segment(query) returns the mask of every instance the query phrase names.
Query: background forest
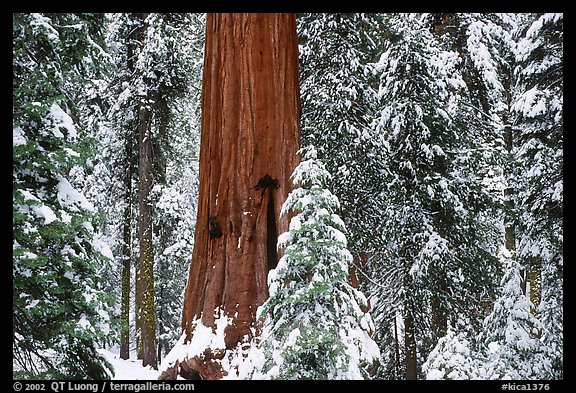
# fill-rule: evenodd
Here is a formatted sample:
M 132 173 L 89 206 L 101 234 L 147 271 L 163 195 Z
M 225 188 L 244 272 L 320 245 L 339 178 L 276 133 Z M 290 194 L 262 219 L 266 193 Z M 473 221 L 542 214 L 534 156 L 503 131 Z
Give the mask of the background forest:
M 345 326 L 350 331 L 369 331 L 374 346 L 352 351 L 353 343 L 328 353 L 322 362 L 309 359 L 306 345 L 281 347 L 297 339 L 289 334 L 250 353 L 251 368 L 228 364 L 236 378 L 321 379 L 348 378 L 388 379 L 563 379 L 563 14 L 351 14 L 297 14 L 301 106 L 301 147 L 302 162 L 293 175 L 304 187 L 289 197 L 283 209 L 301 212 L 299 217 L 315 217 L 313 230 L 334 240 L 334 254 L 317 251 L 327 266 L 339 266 L 340 274 L 318 271 L 342 290 L 331 300 L 339 313 L 354 313 L 360 306 L 369 318 Z M 103 379 L 113 377 L 113 368 L 103 355 L 104 348 L 126 359 L 144 358 L 144 366 L 157 367 L 181 338 L 183 300 L 194 242 L 199 182 L 198 172 L 205 23 L 204 14 L 29 14 L 13 14 L 13 377 L 17 379 Z M 292 230 L 278 242 L 293 251 L 271 281 L 269 308 L 275 310 L 275 330 L 281 325 L 286 302 L 273 282 L 297 280 L 298 235 Z M 309 335 L 330 341 L 322 330 L 329 318 L 313 306 L 321 288 L 307 296 L 301 313 L 312 313 Z M 317 219 L 320 210 L 330 212 L 330 220 Z M 147 165 L 153 177 L 142 176 Z

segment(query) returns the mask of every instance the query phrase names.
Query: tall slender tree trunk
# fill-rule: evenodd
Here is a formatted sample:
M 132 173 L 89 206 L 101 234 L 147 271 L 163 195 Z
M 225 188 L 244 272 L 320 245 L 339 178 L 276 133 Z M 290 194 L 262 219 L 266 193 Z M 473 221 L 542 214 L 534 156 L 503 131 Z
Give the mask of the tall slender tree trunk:
M 447 292 L 447 286 L 445 281 L 443 278 L 439 278 L 440 283 L 439 290 L 435 293 L 432 294 L 431 304 L 432 324 L 433 331 L 435 334 L 435 340 L 436 340 L 446 335 L 447 329 L 447 314 L 445 311 L 445 307 L 442 306 L 441 293 Z
M 279 234 L 288 230 L 289 217 L 279 217 L 281 207 L 292 187 L 289 178 L 298 161 L 300 108 L 295 14 L 207 14 L 202 100 L 202 128 L 200 152 L 199 198 L 195 241 L 184 302 L 182 325 L 189 341 L 194 334 L 193 321 L 201 317 L 203 325 L 214 326 L 215 313 L 221 312 L 233 320 L 225 330 L 225 344 L 228 349 L 234 348 L 245 336 L 251 336 L 255 324 L 256 310 L 268 297 L 267 274 L 277 263 L 276 241 Z M 219 378 L 218 372 L 211 373 L 201 364 L 195 366 L 198 372 L 206 378 Z
M 136 353 L 137 359 L 142 359 L 142 346 L 141 323 L 141 309 L 142 305 L 141 286 L 140 280 L 139 261 L 135 270 L 135 276 L 134 280 L 135 284 L 135 307 L 134 314 L 136 349 Z
M 401 370 L 400 346 L 400 339 L 398 333 L 398 326 L 396 313 L 392 321 L 394 330 L 394 344 L 395 356 L 394 371 L 394 375 L 395 379 L 400 379 L 402 371 Z
M 404 328 L 405 360 L 406 380 L 417 380 L 417 357 L 415 335 L 414 322 L 413 317 L 410 310 L 405 310 L 404 323 Z
M 124 180 L 125 194 L 125 204 L 123 228 L 123 247 L 122 256 L 123 260 L 122 271 L 122 289 L 121 312 L 122 329 L 121 334 L 120 359 L 129 359 L 130 350 L 129 345 L 130 315 L 130 293 L 131 251 L 132 233 L 131 228 L 132 222 L 132 167 L 131 163 L 132 149 L 132 141 L 130 137 L 127 137 L 126 144 L 126 162 L 127 166 Z
M 131 73 L 136 73 L 136 62 L 139 52 L 144 45 L 146 26 L 145 21 L 148 15 L 147 13 L 135 13 L 130 16 L 135 20 L 139 21 L 138 27 L 130 31 L 127 37 L 127 66 Z M 142 323 L 142 296 L 141 269 L 141 257 L 142 253 L 140 249 L 140 255 L 136 266 L 134 279 L 135 287 L 135 294 L 134 299 L 135 303 L 134 316 L 136 348 L 137 358 L 143 359 L 142 344 L 142 333 L 141 329 Z M 137 128 L 135 131 L 135 137 L 138 138 L 138 162 L 139 178 L 142 178 L 142 167 L 140 164 L 140 142 L 142 138 L 140 137 L 141 123 L 139 117 L 137 120 Z M 141 192 L 142 184 L 140 184 L 139 195 L 139 208 L 138 219 L 140 222 L 140 217 L 142 213 L 141 208 Z M 141 232 L 139 223 L 139 243 L 142 243 Z M 134 108 L 140 117 L 141 108 Z
M 154 260 L 152 244 L 152 207 L 149 200 L 149 196 L 153 186 L 152 169 L 153 171 L 152 152 L 151 117 L 151 110 L 142 105 L 139 110 L 138 116 L 139 146 L 139 235 L 140 239 L 139 256 L 139 275 L 141 291 L 141 322 L 142 354 L 143 366 L 151 366 L 157 369 L 156 342 L 156 323 L 154 293 L 154 283 L 153 266 Z
M 516 243 L 516 239 L 514 223 L 509 221 L 505 223 L 505 247 L 508 251 L 512 252 L 515 259 Z M 514 208 L 514 188 L 511 183 L 513 179 L 510 169 L 505 174 L 508 182 L 507 186 L 504 190 L 504 203 L 511 213 Z M 510 157 L 512 155 L 513 145 L 513 137 L 512 126 L 509 124 L 505 124 L 504 129 L 504 137 L 505 147 L 508 154 Z M 526 294 L 528 276 L 524 268 L 520 272 L 520 282 L 522 293 Z
M 148 103 L 144 99 L 137 107 L 137 128 L 138 138 L 139 204 L 138 228 L 139 242 L 139 253 L 136 283 L 136 306 L 137 312 L 136 327 L 140 329 L 140 339 L 138 343 L 138 351 L 142 358 L 143 366 L 151 366 L 157 369 L 156 342 L 156 322 L 153 266 L 154 260 L 152 242 L 152 208 L 149 199 L 153 184 L 153 162 L 151 124 L 152 113 Z M 146 20 L 148 13 L 137 13 L 134 18 L 139 19 L 139 25 L 130 36 L 130 48 L 129 64 L 134 70 L 135 45 L 139 45 L 140 49 L 144 46 L 147 27 Z
M 166 97 L 162 96 L 156 98 L 154 108 L 154 113 L 157 119 L 158 129 L 158 133 L 152 144 L 153 164 L 155 180 L 155 184 L 165 186 L 167 183 L 166 162 L 166 156 L 165 152 L 168 148 L 168 133 L 170 118 L 170 111 Z M 165 282 L 162 280 L 158 289 L 157 319 L 158 331 L 162 332 L 164 328 L 165 317 L 166 311 L 164 294 Z M 160 218 L 154 227 L 154 235 L 163 246 L 167 223 L 164 219 Z M 160 256 L 157 270 L 159 278 L 164 277 L 165 273 L 168 269 L 166 260 Z M 159 337 L 157 345 L 157 361 L 161 364 L 161 358 L 163 342 Z

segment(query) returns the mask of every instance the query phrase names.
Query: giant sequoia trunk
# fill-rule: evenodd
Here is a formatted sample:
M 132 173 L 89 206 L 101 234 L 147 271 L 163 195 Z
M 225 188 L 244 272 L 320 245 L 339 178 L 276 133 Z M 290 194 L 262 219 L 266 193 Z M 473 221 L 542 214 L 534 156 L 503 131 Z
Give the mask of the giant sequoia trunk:
M 300 133 L 299 128 L 300 105 L 298 75 L 298 59 L 295 14 L 208 14 L 206 22 L 206 39 L 203 77 L 199 199 L 195 240 L 184 304 L 182 326 L 189 341 L 194 334 L 193 321 L 201 317 L 203 325 L 214 326 L 215 310 L 233 318 L 233 322 L 225 329 L 225 343 L 227 348 L 233 348 L 246 335 L 250 336 L 255 320 L 256 309 L 268 298 L 267 273 L 277 265 L 276 239 L 279 234 L 288 230 L 288 217 L 279 218 L 280 209 L 291 188 L 290 175 L 297 164 Z M 202 369 L 202 364 L 196 364 L 197 371 L 206 378 L 219 378 Z

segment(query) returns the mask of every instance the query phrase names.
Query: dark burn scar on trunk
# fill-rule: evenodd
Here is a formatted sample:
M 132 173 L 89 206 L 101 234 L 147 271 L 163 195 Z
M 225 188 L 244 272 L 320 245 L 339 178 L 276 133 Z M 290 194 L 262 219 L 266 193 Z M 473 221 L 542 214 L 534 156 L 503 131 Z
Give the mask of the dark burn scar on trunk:
M 275 211 L 274 200 L 273 196 L 270 192 L 268 201 L 267 212 L 267 247 L 268 267 L 268 271 L 275 268 L 277 264 L 278 260 L 277 253 L 277 239 L 278 235 L 277 231 Z
M 221 237 L 223 234 L 217 221 L 216 222 L 216 217 L 212 216 L 210 217 L 209 218 L 209 238 L 212 239 L 214 238 Z
M 255 190 L 262 189 L 264 190 L 269 187 L 274 188 L 278 188 L 279 184 L 277 179 L 273 179 L 270 175 L 266 174 L 265 176 L 259 179 L 257 183 L 254 187 Z

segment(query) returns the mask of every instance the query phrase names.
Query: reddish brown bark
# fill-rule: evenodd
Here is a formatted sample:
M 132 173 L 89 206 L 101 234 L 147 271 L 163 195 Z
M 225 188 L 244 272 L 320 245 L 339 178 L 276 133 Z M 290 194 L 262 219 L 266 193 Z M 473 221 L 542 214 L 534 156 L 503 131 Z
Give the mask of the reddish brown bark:
M 357 289 L 360 287 L 361 280 L 359 278 L 357 272 L 365 267 L 368 261 L 368 256 L 365 252 L 360 252 L 355 255 L 353 260 L 353 264 L 350 268 L 349 275 L 349 281 L 352 286 Z M 369 298 L 366 306 L 361 305 L 360 307 L 363 313 L 369 312 L 371 306 Z
M 349 281 L 351 285 L 355 288 L 359 288 L 360 284 L 360 280 L 358 277 L 357 271 L 365 266 L 367 262 L 367 257 L 366 253 L 361 252 L 354 255 L 353 264 L 350 268 L 349 277 Z
M 256 309 L 268 298 L 267 273 L 277 264 L 276 243 L 277 236 L 288 229 L 288 217 L 279 218 L 280 209 L 292 187 L 289 177 L 298 162 L 300 105 L 298 74 L 298 59 L 295 14 L 207 14 L 202 103 L 202 128 L 200 154 L 200 173 L 199 198 L 195 242 L 185 296 L 182 326 L 189 340 L 194 335 L 192 322 L 201 316 L 205 325 L 214 327 L 214 311 L 220 308 L 234 321 L 226 330 L 225 339 L 227 348 L 233 348 L 254 325 Z

